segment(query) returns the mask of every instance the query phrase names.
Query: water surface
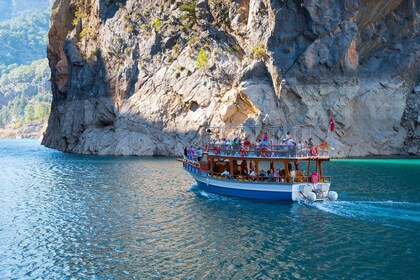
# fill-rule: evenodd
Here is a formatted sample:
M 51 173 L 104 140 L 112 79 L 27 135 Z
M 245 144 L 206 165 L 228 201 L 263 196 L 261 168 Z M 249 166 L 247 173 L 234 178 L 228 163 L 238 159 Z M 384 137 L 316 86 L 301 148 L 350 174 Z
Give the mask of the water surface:
M 339 201 L 331 204 L 275 203 L 247 200 L 210 194 L 196 189 L 195 183 L 173 158 L 83 156 L 67 154 L 45 148 L 32 140 L 0 140 L 0 278 L 21 278 L 25 279 L 48 278 L 151 279 L 245 279 L 284 278 L 305 279 L 310 278 L 327 279 L 348 278 L 355 279 L 384 278 L 418 279 L 420 259 L 420 159 L 356 160 L 335 160 L 325 165 L 326 173 L 333 176 L 333 187 L 339 194 Z

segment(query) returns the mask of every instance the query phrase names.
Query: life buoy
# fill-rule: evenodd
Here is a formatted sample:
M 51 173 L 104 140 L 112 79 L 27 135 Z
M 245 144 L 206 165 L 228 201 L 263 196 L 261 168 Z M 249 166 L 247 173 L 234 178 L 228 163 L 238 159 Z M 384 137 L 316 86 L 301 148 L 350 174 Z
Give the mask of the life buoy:
M 318 183 L 319 179 L 318 173 L 317 172 L 313 172 L 311 176 L 311 180 L 313 184 L 314 184 Z
M 205 148 L 205 152 L 208 152 L 209 150 L 209 145 L 207 144 Z
M 267 148 L 266 147 L 262 147 L 260 150 L 260 152 L 261 156 L 266 157 L 267 156 L 269 152 Z
M 316 146 L 312 146 L 310 150 L 311 155 L 313 156 L 317 156 L 318 154 L 318 147 Z
M 245 147 L 244 146 L 240 146 L 242 147 L 239 149 L 239 152 L 240 156 L 246 156 L 247 155 L 247 151 Z
M 214 146 L 213 150 L 216 155 L 219 154 L 220 154 L 220 149 L 221 151 L 220 145 L 215 145 L 217 146 Z

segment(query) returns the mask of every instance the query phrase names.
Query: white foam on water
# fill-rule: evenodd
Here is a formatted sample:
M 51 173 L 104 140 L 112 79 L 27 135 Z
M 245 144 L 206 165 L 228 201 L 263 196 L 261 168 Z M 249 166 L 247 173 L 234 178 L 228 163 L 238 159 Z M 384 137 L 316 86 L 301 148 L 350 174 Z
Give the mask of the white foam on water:
M 420 222 L 420 203 L 385 201 L 337 201 L 332 203 L 315 203 L 313 206 L 323 211 L 345 217 L 359 218 L 368 220 L 377 219 L 383 221 L 405 221 Z
M 189 190 L 189 191 L 194 192 L 198 190 L 199 190 L 199 188 L 197 184 L 193 185 L 192 185 Z

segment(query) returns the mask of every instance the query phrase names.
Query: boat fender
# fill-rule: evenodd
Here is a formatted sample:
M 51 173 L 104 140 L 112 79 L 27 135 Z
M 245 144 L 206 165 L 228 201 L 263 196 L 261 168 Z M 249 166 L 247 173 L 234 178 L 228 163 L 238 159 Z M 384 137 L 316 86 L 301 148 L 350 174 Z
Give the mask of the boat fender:
M 243 146 L 242 145 L 239 151 L 240 156 L 246 156 L 247 154 L 246 148 Z
M 318 148 L 315 144 L 315 146 L 312 146 L 310 150 L 311 155 L 313 156 L 317 156 L 318 154 Z
M 328 199 L 331 201 L 336 201 L 338 198 L 338 193 L 334 191 L 329 191 L 328 194 Z
M 260 152 L 261 156 L 266 157 L 267 156 L 269 152 L 267 148 L 266 147 L 262 147 L 260 150 Z
M 306 199 L 307 199 L 309 203 L 313 203 L 316 199 L 316 194 L 314 192 L 310 192 L 306 194 Z

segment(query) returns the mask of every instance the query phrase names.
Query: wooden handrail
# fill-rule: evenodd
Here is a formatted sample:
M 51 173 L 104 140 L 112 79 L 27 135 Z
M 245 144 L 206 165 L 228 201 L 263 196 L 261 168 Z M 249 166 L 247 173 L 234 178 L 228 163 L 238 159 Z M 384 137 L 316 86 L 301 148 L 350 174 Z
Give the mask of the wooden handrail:
M 209 154 L 231 155 L 241 156 L 241 147 L 244 147 L 247 155 L 245 156 L 253 156 L 262 157 L 260 150 L 264 147 L 268 149 L 268 155 L 265 157 L 298 157 L 296 158 L 305 157 L 312 157 L 310 151 L 310 147 L 304 148 L 299 150 L 295 147 L 291 147 L 287 145 L 273 145 L 265 146 L 261 145 L 259 148 L 255 145 L 247 146 L 225 145 L 221 145 L 209 144 Z M 328 148 L 324 149 L 318 148 L 318 156 L 329 156 L 329 152 Z M 217 149 L 214 148 L 217 147 Z

